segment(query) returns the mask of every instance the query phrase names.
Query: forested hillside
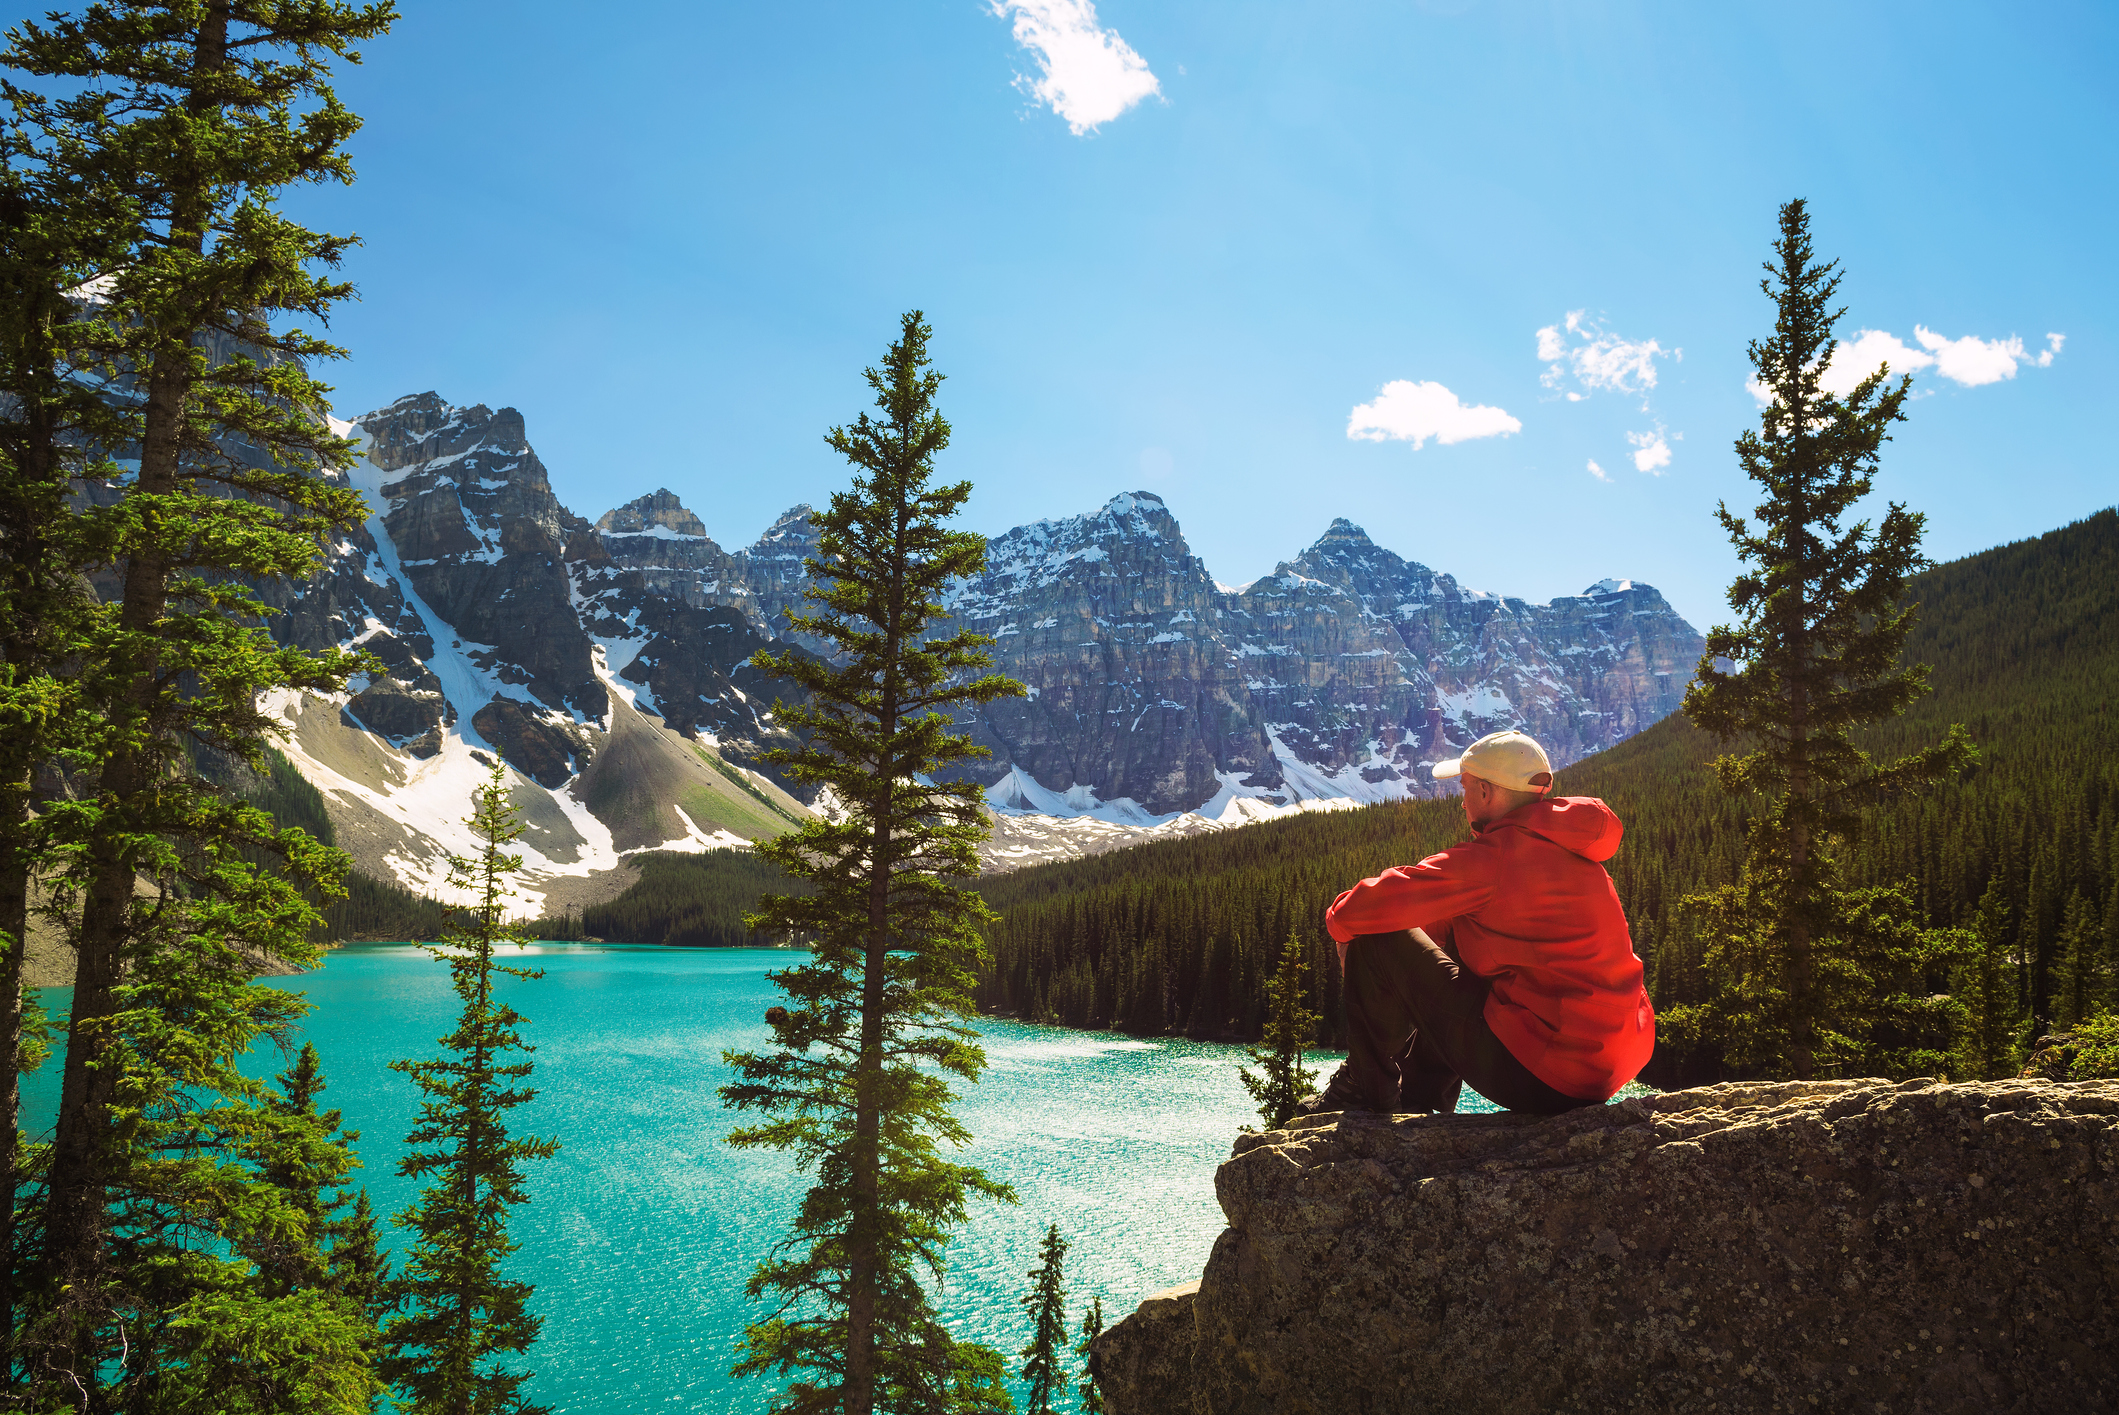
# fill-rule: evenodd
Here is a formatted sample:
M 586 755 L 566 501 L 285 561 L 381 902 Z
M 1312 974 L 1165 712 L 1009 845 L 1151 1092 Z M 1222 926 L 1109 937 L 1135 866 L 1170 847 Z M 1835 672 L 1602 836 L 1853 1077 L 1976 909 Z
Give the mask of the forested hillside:
M 765 892 L 801 893 L 776 867 L 747 850 L 716 850 L 701 854 L 653 853 L 638 857 L 639 879 L 615 900 L 585 909 L 580 918 L 582 935 L 611 941 L 682 946 L 762 946 L 770 941 L 750 933 L 741 920 Z
M 1929 925 L 1965 925 L 1992 877 L 2003 883 L 2020 1002 L 2051 989 L 2056 1021 L 2112 1003 L 2119 934 L 2119 719 L 2110 706 L 2119 678 L 2119 515 L 2109 510 L 2060 530 L 1923 572 L 1910 587 L 1922 610 L 1907 653 L 1933 666 L 1930 695 L 1868 743 L 1881 755 L 1935 739 L 1950 722 L 1965 722 L 1983 752 L 1980 764 L 1954 784 L 1911 799 L 1877 803 L 1852 858 L 1854 882 L 1904 884 Z M 979 996 L 987 1009 L 1083 1026 L 1254 1038 L 1263 1005 L 1262 980 L 1292 930 L 1331 980 L 1320 914 L 1336 893 L 1359 878 L 1466 838 L 1461 814 L 1452 802 L 1418 802 L 1286 821 L 1029 869 L 991 881 L 984 892 L 1004 920 L 991 931 L 996 963 Z M 1561 774 L 1562 793 L 1603 796 L 1623 816 L 1629 836 L 1611 867 L 1659 1005 L 1697 999 L 1703 950 L 1677 903 L 1685 895 L 1734 878 L 1742 857 L 1744 803 L 1723 796 L 1707 766 L 1714 745 L 1675 716 Z M 1332 1041 L 1339 1042 L 1337 998 L 1329 981 L 1324 1001 Z

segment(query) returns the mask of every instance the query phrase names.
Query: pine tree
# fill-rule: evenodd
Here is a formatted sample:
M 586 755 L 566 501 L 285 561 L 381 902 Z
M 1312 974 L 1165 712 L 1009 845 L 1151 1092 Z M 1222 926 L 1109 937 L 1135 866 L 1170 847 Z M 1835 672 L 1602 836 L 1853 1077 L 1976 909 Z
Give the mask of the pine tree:
M 1306 1065 L 1305 1052 L 1314 1042 L 1322 1014 L 1306 1005 L 1309 970 L 1304 943 L 1292 930 L 1282 949 L 1279 962 L 1266 983 L 1268 1016 L 1259 1045 L 1245 1052 L 1260 1068 L 1258 1075 L 1241 1068 L 1238 1075 L 1256 1103 L 1267 1130 L 1279 1129 L 1294 1115 L 1300 1102 L 1315 1092 L 1316 1073 Z
M 2095 904 L 2078 888 L 2069 900 L 2063 919 L 2058 951 L 2064 963 L 2065 985 L 2059 1019 L 2062 1025 L 2073 1026 L 2087 1020 L 2099 1010 L 2098 1004 L 2104 992 L 2102 930 Z
M 85 303 L 67 293 L 96 273 L 97 234 L 68 219 L 77 205 L 63 169 L 49 161 L 28 129 L 0 122 L 0 1006 L 0 1106 L 7 1128 L 0 1146 L 0 1255 L 0 1392 L 17 1388 L 17 1283 L 31 1265 L 18 1240 L 21 1076 L 45 1059 L 43 1012 L 22 985 L 35 881 L 58 864 L 34 802 L 37 775 L 67 749 L 78 746 L 90 727 L 69 668 L 81 651 L 98 608 L 79 580 L 99 551 L 67 504 L 76 480 L 107 479 L 116 467 L 81 450 L 105 416 L 103 400 L 88 382 L 74 377 L 69 352 Z
M 544 1415 L 546 1408 L 528 1403 L 521 1390 L 531 1374 L 503 1367 L 500 1358 L 529 1350 L 543 1321 L 526 1311 L 533 1285 L 504 1278 L 501 1265 L 520 1245 L 507 1238 L 507 1211 L 528 1201 L 521 1165 L 557 1153 L 557 1140 L 511 1138 L 504 1117 L 537 1093 L 521 1084 L 533 1073 L 531 1061 L 503 1062 L 508 1053 L 532 1053 L 519 1030 L 527 1019 L 495 996 L 496 974 L 526 981 L 542 978 L 543 970 L 498 964 L 494 952 L 503 943 L 525 944 L 520 930 L 505 921 L 510 878 L 523 863 L 503 850 L 524 832 L 511 801 L 506 768 L 496 757 L 466 822 L 483 845 L 477 858 L 451 856 L 451 886 L 475 897 L 444 943 L 427 946 L 436 959 L 447 963 L 462 1009 L 456 1029 L 439 1040 L 451 1055 L 447 1059 L 393 1062 L 390 1068 L 410 1077 L 426 1097 L 398 1173 L 428 1181 L 415 1203 L 392 1219 L 416 1237 L 389 1295 L 404 1310 L 385 1326 L 383 1376 L 406 1397 L 395 1402 L 407 1415 Z
M 265 1134 L 271 1143 L 261 1145 L 260 1170 L 307 1217 L 310 1242 L 284 1247 L 277 1262 L 260 1255 L 259 1266 L 285 1290 L 311 1288 L 343 1297 L 363 1325 L 372 1364 L 380 1358 L 380 1326 L 388 1310 L 388 1263 L 366 1189 L 348 1189 L 359 1132 L 343 1129 L 338 1110 L 318 1112 L 315 1101 L 325 1088 L 320 1059 L 313 1043 L 305 1043 L 293 1066 L 277 1078 L 279 1097 L 267 1099 L 269 1112 L 295 1122 L 284 1135 Z
M 1052 1415 L 1052 1402 L 1066 1387 L 1068 1372 L 1062 1356 L 1068 1347 L 1063 1264 L 1069 1244 L 1053 1223 L 1041 1243 L 1039 1264 L 1027 1274 L 1032 1280 L 1031 1290 L 1019 1300 L 1032 1316 L 1033 1333 L 1030 1342 L 1018 1353 L 1023 1359 L 1020 1375 L 1028 1384 L 1026 1415 Z
M 1093 1296 L 1090 1306 L 1084 1313 L 1075 1352 L 1083 1359 L 1082 1378 L 1077 1389 L 1082 1415 L 1102 1415 L 1105 1409 L 1101 1393 L 1089 1369 L 1090 1347 L 1104 1329 L 1104 1316 L 1101 1304 L 1101 1296 Z
M 983 538 L 945 526 L 969 496 L 969 483 L 930 486 L 934 460 L 950 434 L 933 401 L 942 378 L 927 363 L 928 327 L 914 311 L 869 382 L 884 415 L 832 430 L 828 441 L 857 468 L 852 487 L 815 518 L 813 612 L 789 615 L 793 629 L 831 647 L 830 660 L 789 652 L 757 659 L 808 696 L 774 711 L 807 745 L 767 754 L 795 779 L 828 791 L 834 812 L 758 848 L 812 893 L 764 897 L 751 926 L 810 940 L 809 960 L 772 976 L 790 1004 L 767 1013 L 777 1051 L 727 1053 L 739 1079 L 720 1091 L 726 1105 L 768 1117 L 727 1136 L 732 1146 L 790 1150 L 815 1177 L 787 1236 L 748 1281 L 750 1296 L 774 1299 L 772 1315 L 746 1327 L 737 1374 L 814 1373 L 791 1384 L 778 1409 L 790 1411 L 928 1411 L 946 1408 L 961 1363 L 919 1277 L 941 1278 L 948 1239 L 973 1195 L 1012 1200 L 1009 1188 L 939 1154 L 971 1138 L 951 1111 L 950 1077 L 975 1083 L 985 1063 L 968 1020 L 990 912 L 964 882 L 978 874 L 974 847 L 987 831 L 977 785 L 940 780 L 951 766 L 984 753 L 954 727 L 951 715 L 1022 689 L 999 675 L 983 675 L 986 638 L 966 631 L 928 638 L 951 582 L 984 566 Z
M 1894 889 L 1845 889 L 1839 845 L 1856 833 L 1864 803 L 1955 774 L 1975 755 L 1961 728 L 1910 756 L 1880 766 L 1853 742 L 1856 729 L 1894 717 L 1926 689 L 1926 668 L 1899 664 L 1915 608 L 1901 603 L 1907 576 L 1920 567 L 1921 515 L 1892 502 L 1878 523 L 1841 521 L 1870 490 L 1883 443 L 1911 393 L 1910 377 L 1890 386 L 1882 368 L 1840 398 L 1823 388 L 1838 318 L 1836 265 L 1813 260 L 1806 205 L 1798 199 L 1781 208 L 1779 239 L 1762 287 L 1778 306 L 1774 334 L 1749 346 L 1757 378 L 1770 397 L 1758 430 L 1744 432 L 1735 443 L 1740 463 L 1764 493 L 1756 526 L 1721 506 L 1716 514 L 1747 567 L 1728 592 L 1739 621 L 1713 629 L 1683 712 L 1725 745 L 1741 740 L 1751 749 L 1714 762 L 1724 791 L 1763 794 L 1768 804 L 1750 827 L 1744 878 L 1713 902 L 1708 916 L 1746 955 L 1745 991 L 1707 1006 L 1734 1043 L 1737 1064 L 1804 1079 L 1854 1063 L 1888 1016 L 1897 1024 L 1918 1011 L 1910 976 L 1933 963 L 1933 950 L 1898 927 L 1914 906 Z M 1924 1029 L 1939 1018 L 1911 1016 Z
M 1980 899 L 1952 990 L 1965 1001 L 1968 1021 L 1954 1074 L 1964 1079 L 1993 1080 L 2015 1075 L 2014 1037 L 2022 1016 L 2010 968 L 2007 894 L 1999 873 L 1995 874 Z
M 287 1400 L 294 1389 L 351 1392 L 369 1379 L 326 1309 L 307 1297 L 271 1298 L 216 1243 L 240 1253 L 297 1219 L 255 1185 L 235 1184 L 216 1161 L 250 1148 L 263 1096 L 234 1063 L 258 1039 L 282 1037 L 302 1004 L 247 982 L 261 953 L 306 960 L 315 917 L 303 891 L 331 892 L 344 859 L 197 779 L 190 757 L 201 746 L 261 767 L 258 744 L 275 727 L 255 705 L 273 687 L 338 689 L 360 656 L 282 651 L 260 629 L 256 581 L 308 576 L 324 538 L 365 517 L 359 497 L 314 475 L 344 464 L 349 448 L 323 422 L 324 393 L 303 362 L 339 352 L 289 321 L 322 316 L 349 288 L 312 271 L 337 261 L 347 243 L 285 221 L 273 204 L 288 184 L 350 177 L 341 145 L 357 123 L 330 95 L 329 65 L 390 21 L 387 4 L 359 10 L 321 0 L 130 1 L 17 26 L 0 65 L 50 82 L 45 93 L 9 85 L 18 149 L 64 283 L 95 316 L 64 318 L 52 305 L 7 332 L 58 325 L 63 378 L 103 396 L 95 420 L 71 394 L 17 410 L 35 428 L 9 455 L 42 486 L 63 472 L 82 478 L 80 520 L 56 522 L 92 542 L 116 600 L 73 645 L 72 688 L 96 732 L 67 746 L 80 794 L 43 810 L 38 831 L 65 859 L 50 905 L 69 925 L 78 961 L 58 1119 L 37 1202 L 44 1244 L 32 1279 L 39 1305 L 26 1333 L 34 1401 L 167 1399 L 226 1360 L 235 1374 L 216 1398 L 229 1410 Z M 35 466 L 56 422 L 70 422 L 56 446 L 82 448 L 72 466 Z M 136 459 L 115 476 L 105 453 Z
M 353 1149 L 360 1132 L 344 1130 L 339 1110 L 319 1111 L 315 1102 L 325 1088 L 320 1057 L 313 1043 L 305 1043 L 293 1064 L 276 1078 L 277 1094 L 265 1097 L 264 1111 L 270 1124 L 259 1132 L 258 1170 L 306 1220 L 302 1241 L 271 1246 L 253 1255 L 269 1284 L 283 1293 L 309 1288 L 339 1293 L 344 1288 L 334 1273 L 334 1251 L 346 1231 L 344 1213 L 355 1201 L 344 1189 L 358 1163 Z

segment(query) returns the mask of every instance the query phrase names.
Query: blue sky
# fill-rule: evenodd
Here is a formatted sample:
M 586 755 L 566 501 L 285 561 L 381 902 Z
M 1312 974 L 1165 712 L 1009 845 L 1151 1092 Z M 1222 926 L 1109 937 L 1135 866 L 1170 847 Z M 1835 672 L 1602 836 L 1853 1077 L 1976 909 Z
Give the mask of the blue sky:
M 562 500 L 587 516 L 663 484 L 677 491 L 724 544 L 745 545 L 785 506 L 824 498 L 846 478 L 821 436 L 867 404 L 860 378 L 910 307 L 927 311 L 955 438 L 943 468 L 976 484 L 967 522 L 988 533 L 1142 488 L 1163 494 L 1214 575 L 1231 584 L 1263 574 L 1346 515 L 1388 547 L 1485 588 L 1545 599 L 1615 574 L 1656 583 L 1698 625 L 1719 617 L 1733 560 L 1710 515 L 1718 497 L 1751 504 L 1729 444 L 1756 415 L 1743 348 L 1771 318 L 1756 281 L 1781 200 L 1808 197 L 1820 251 L 1845 262 L 1846 336 L 1915 360 L 1919 399 L 1887 454 L 1878 489 L 1929 514 L 1929 552 L 1944 559 L 2063 524 L 2119 497 L 2107 408 L 2119 376 L 2114 177 L 2119 9 L 2100 5 L 1467 3 L 1103 0 L 940 0 L 916 4 L 402 4 L 406 16 L 339 88 L 367 125 L 354 144 L 360 182 L 297 197 L 304 219 L 365 238 L 349 269 L 363 296 L 334 322 L 355 357 L 336 372 L 341 414 L 432 387 L 451 400 L 520 407 Z

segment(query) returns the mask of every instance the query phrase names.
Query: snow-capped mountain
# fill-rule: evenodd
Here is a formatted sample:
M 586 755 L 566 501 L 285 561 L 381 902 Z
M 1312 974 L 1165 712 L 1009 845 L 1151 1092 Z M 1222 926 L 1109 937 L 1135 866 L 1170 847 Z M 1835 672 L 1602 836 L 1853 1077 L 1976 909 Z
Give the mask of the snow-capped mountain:
M 341 701 L 285 700 L 290 758 L 323 791 L 342 840 L 364 868 L 426 891 L 443 887 L 446 855 L 469 846 L 459 821 L 488 748 L 505 752 L 530 823 L 527 903 L 574 903 L 609 891 L 627 852 L 738 843 L 787 828 L 806 808 L 758 769 L 758 753 L 779 740 L 770 704 L 790 691 L 751 663 L 763 648 L 827 649 L 789 636 L 786 612 L 800 605 L 814 538 L 806 505 L 790 509 L 747 550 L 725 551 L 673 493 L 657 489 L 588 521 L 559 504 L 516 410 L 452 406 L 428 392 L 344 424 L 365 446 L 354 479 L 374 512 L 298 593 L 281 594 L 279 633 L 302 645 L 359 644 L 384 665 Z M 1381 548 L 1344 519 L 1271 575 L 1235 590 L 1214 582 L 1160 497 L 1136 491 L 1086 514 L 1019 527 L 991 541 L 987 571 L 953 590 L 955 621 L 994 636 L 997 667 L 1026 684 L 1026 697 L 997 701 L 968 724 L 994 756 L 978 775 L 997 817 L 989 859 L 999 867 L 1311 809 L 1434 793 L 1426 766 L 1487 731 L 1521 725 L 1565 764 L 1671 712 L 1704 645 L 1649 586 L 1612 579 L 1543 606 L 1477 591 Z

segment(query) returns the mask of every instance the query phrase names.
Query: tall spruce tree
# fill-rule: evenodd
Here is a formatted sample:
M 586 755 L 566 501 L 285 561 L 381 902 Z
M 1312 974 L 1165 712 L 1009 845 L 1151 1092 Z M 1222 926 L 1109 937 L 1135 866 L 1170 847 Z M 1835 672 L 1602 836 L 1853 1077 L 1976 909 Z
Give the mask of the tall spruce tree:
M 505 1115 L 536 1095 L 524 1085 L 534 1063 L 504 1058 L 533 1051 L 518 1031 L 526 1019 L 495 995 L 496 975 L 535 981 L 543 971 L 498 963 L 494 951 L 505 942 L 523 946 L 527 936 L 506 921 L 509 881 L 523 861 L 503 848 L 523 834 L 503 763 L 496 757 L 466 822 L 483 845 L 477 858 L 451 856 L 451 885 L 476 897 L 443 943 L 428 946 L 447 965 L 462 1008 L 456 1029 L 439 1040 L 451 1055 L 445 1059 L 392 1062 L 391 1069 L 410 1076 L 425 1097 L 398 1173 L 427 1181 L 415 1203 L 392 1219 L 416 1240 L 388 1294 L 403 1310 L 385 1325 L 383 1375 L 403 1396 L 395 1404 L 409 1415 L 542 1415 L 546 1408 L 528 1403 L 521 1389 L 530 1373 L 509 1369 L 500 1359 L 528 1351 L 543 1324 L 526 1309 L 533 1285 L 504 1278 L 501 1264 L 520 1246 L 507 1237 L 508 1210 L 529 1201 L 520 1165 L 557 1153 L 557 1140 L 511 1137 Z
M 1103 1415 L 1105 1408 L 1100 1390 L 1089 1368 L 1090 1349 L 1093 1343 L 1103 1332 L 1105 1323 L 1100 1294 L 1092 1297 L 1090 1305 L 1084 1312 L 1078 1341 L 1074 1350 L 1083 1359 L 1082 1378 L 1077 1387 L 1080 1415 Z
M 1240 1067 L 1238 1076 L 1259 1108 L 1260 1117 L 1268 1130 L 1281 1128 L 1295 1114 L 1300 1103 L 1315 1091 L 1316 1072 L 1306 1065 L 1306 1051 L 1315 1041 L 1322 1014 L 1307 1005 L 1309 967 L 1304 942 L 1291 930 L 1274 970 L 1265 983 L 1268 1013 L 1259 1045 L 1246 1049 L 1246 1055 L 1261 1068 L 1257 1074 Z
M 61 1400 L 90 1409 L 212 1399 L 228 1410 L 274 1407 L 299 1397 L 364 1399 L 370 1376 L 343 1304 L 329 1294 L 273 1295 L 239 1254 L 304 1225 L 259 1177 L 237 1184 L 224 1160 L 255 1153 L 265 1097 L 235 1066 L 254 1041 L 284 1035 L 302 1004 L 249 982 L 258 956 L 310 957 L 308 889 L 330 893 L 344 859 L 197 778 L 189 763 L 201 747 L 262 767 L 259 744 L 275 727 L 255 705 L 273 687 L 338 689 L 360 657 L 280 650 L 258 626 L 263 609 L 250 583 L 309 575 L 321 542 L 365 516 L 357 496 L 315 475 L 344 464 L 349 448 L 329 432 L 307 362 L 339 352 L 293 322 L 321 318 L 349 288 L 313 270 L 336 263 L 348 242 L 287 222 L 273 204 L 289 184 L 351 178 L 341 144 L 357 125 L 328 89 L 329 65 L 387 25 L 391 11 L 298 0 L 123 1 L 18 26 L 0 63 L 47 86 L 6 89 L 66 293 L 98 312 L 59 331 L 64 381 L 102 395 L 101 419 L 40 442 L 79 450 L 67 489 L 113 602 L 73 647 L 70 685 L 94 732 L 67 746 L 79 793 L 43 810 L 37 830 L 64 861 L 50 897 L 78 955 L 59 1114 L 35 1208 L 43 1232 L 25 1333 L 32 1401 Z M 28 419 L 79 414 L 80 402 L 19 409 Z M 133 461 L 116 476 L 98 454 Z
M 725 1104 L 768 1117 L 727 1136 L 735 1147 L 790 1150 L 815 1179 L 785 1236 L 749 1280 L 749 1295 L 773 1300 L 772 1314 L 746 1327 L 737 1374 L 808 1374 L 789 1385 L 778 1410 L 856 1414 L 947 1410 L 966 1368 L 1000 1360 L 989 1348 L 963 1352 L 940 1324 L 921 1275 L 940 1281 L 948 1239 L 974 1195 L 1013 1200 L 1009 1188 L 939 1152 L 970 1141 L 952 1110 L 951 1077 L 975 1083 L 985 1063 L 969 1022 L 990 912 L 965 884 L 977 875 L 975 844 L 987 832 L 978 787 L 936 777 L 983 751 L 954 726 L 952 715 L 1022 689 L 986 668 L 985 637 L 966 631 L 931 637 L 949 583 L 984 567 L 984 539 L 945 524 L 970 495 L 969 483 L 931 486 L 934 458 L 948 445 L 949 427 L 934 406 L 941 376 L 928 366 L 929 328 L 915 311 L 868 380 L 883 415 L 831 430 L 829 443 L 857 468 L 852 486 L 817 517 L 811 612 L 789 614 L 793 628 L 829 646 L 830 659 L 787 651 L 758 661 L 805 692 L 807 701 L 775 709 L 805 744 L 768 755 L 796 779 L 827 791 L 834 811 L 758 848 L 812 893 L 763 898 L 751 927 L 810 941 L 808 960 L 772 976 L 790 1003 L 767 1013 L 777 1050 L 726 1054 L 739 1079 L 721 1089 Z
M 106 481 L 116 465 L 83 452 L 96 425 L 109 415 L 91 382 L 76 377 L 70 351 L 88 303 L 68 293 L 98 273 L 99 229 L 78 219 L 83 203 L 65 169 L 20 122 L 0 120 L 0 1007 L 0 1107 L 7 1129 L 0 1152 L 0 1341 L 0 1393 L 18 1386 L 16 1286 L 29 1265 L 15 1221 L 22 1179 L 21 1076 L 45 1057 L 43 1011 L 23 987 L 35 881 L 58 865 L 34 802 L 37 779 L 63 751 L 79 745 L 90 726 L 72 673 L 100 607 L 79 578 L 98 558 L 83 518 L 70 514 L 69 494 L 97 473 Z
M 1742 880 L 1698 902 L 1725 985 L 1705 1016 L 1735 1068 L 1805 1079 L 1851 1066 L 1890 1066 L 1944 1049 L 1958 1009 L 1929 999 L 1924 977 L 1940 964 L 1944 943 L 1912 926 L 1913 904 L 1894 888 L 1846 889 L 1839 846 L 1858 831 L 1861 809 L 1883 796 L 1940 780 L 1959 771 L 1976 753 L 1960 727 L 1923 751 L 1880 765 L 1855 740 L 1860 729 L 1897 715 L 1926 689 L 1926 667 L 1899 662 L 1916 608 L 1902 602 L 1907 576 L 1921 566 L 1922 515 L 1891 502 L 1879 521 L 1842 522 L 1868 493 L 1892 423 L 1902 420 L 1912 381 L 1880 368 L 1841 397 L 1825 387 L 1839 317 L 1837 264 L 1814 259 L 1806 204 L 1796 199 L 1780 209 L 1778 240 L 1762 288 L 1777 304 L 1774 333 L 1748 346 L 1758 382 L 1768 397 L 1759 428 L 1742 433 L 1735 446 L 1743 470 L 1764 492 L 1753 523 L 1720 505 L 1717 516 L 1746 567 L 1728 591 L 1738 621 L 1714 628 L 1682 709 L 1718 741 L 1747 747 L 1714 762 L 1723 789 L 1767 798 L 1750 831 Z
M 306 1242 L 280 1246 L 253 1256 L 269 1279 L 285 1291 L 313 1289 L 344 1295 L 368 1319 L 371 1355 L 379 1354 L 379 1327 L 386 1310 L 387 1258 L 381 1253 L 379 1235 L 365 1189 L 350 1188 L 359 1132 L 343 1129 L 339 1110 L 319 1111 L 316 1103 L 325 1088 L 321 1059 L 313 1043 L 305 1043 L 294 1063 L 276 1079 L 278 1095 L 267 1099 L 268 1112 L 293 1122 L 282 1130 L 268 1129 L 261 1136 L 259 1167 L 265 1178 L 281 1190 L 308 1221 Z
M 1032 1288 L 1020 1300 L 1032 1318 L 1032 1338 L 1019 1353 L 1024 1361 L 1019 1374 L 1030 1385 L 1026 1397 L 1026 1415 L 1053 1415 L 1053 1400 L 1064 1393 L 1069 1373 L 1064 1359 L 1069 1345 L 1065 1303 L 1064 1262 L 1069 1243 L 1060 1233 L 1056 1224 L 1051 1224 L 1040 1245 L 1039 1265 L 1028 1272 Z
M 2016 1074 L 2015 1036 L 2023 1014 L 2018 1007 L 2008 948 L 2008 901 L 2004 882 L 1998 873 L 1990 879 L 1978 903 L 1952 987 L 1966 1005 L 1967 1021 L 1954 1075 L 1968 1080 L 1995 1080 Z

